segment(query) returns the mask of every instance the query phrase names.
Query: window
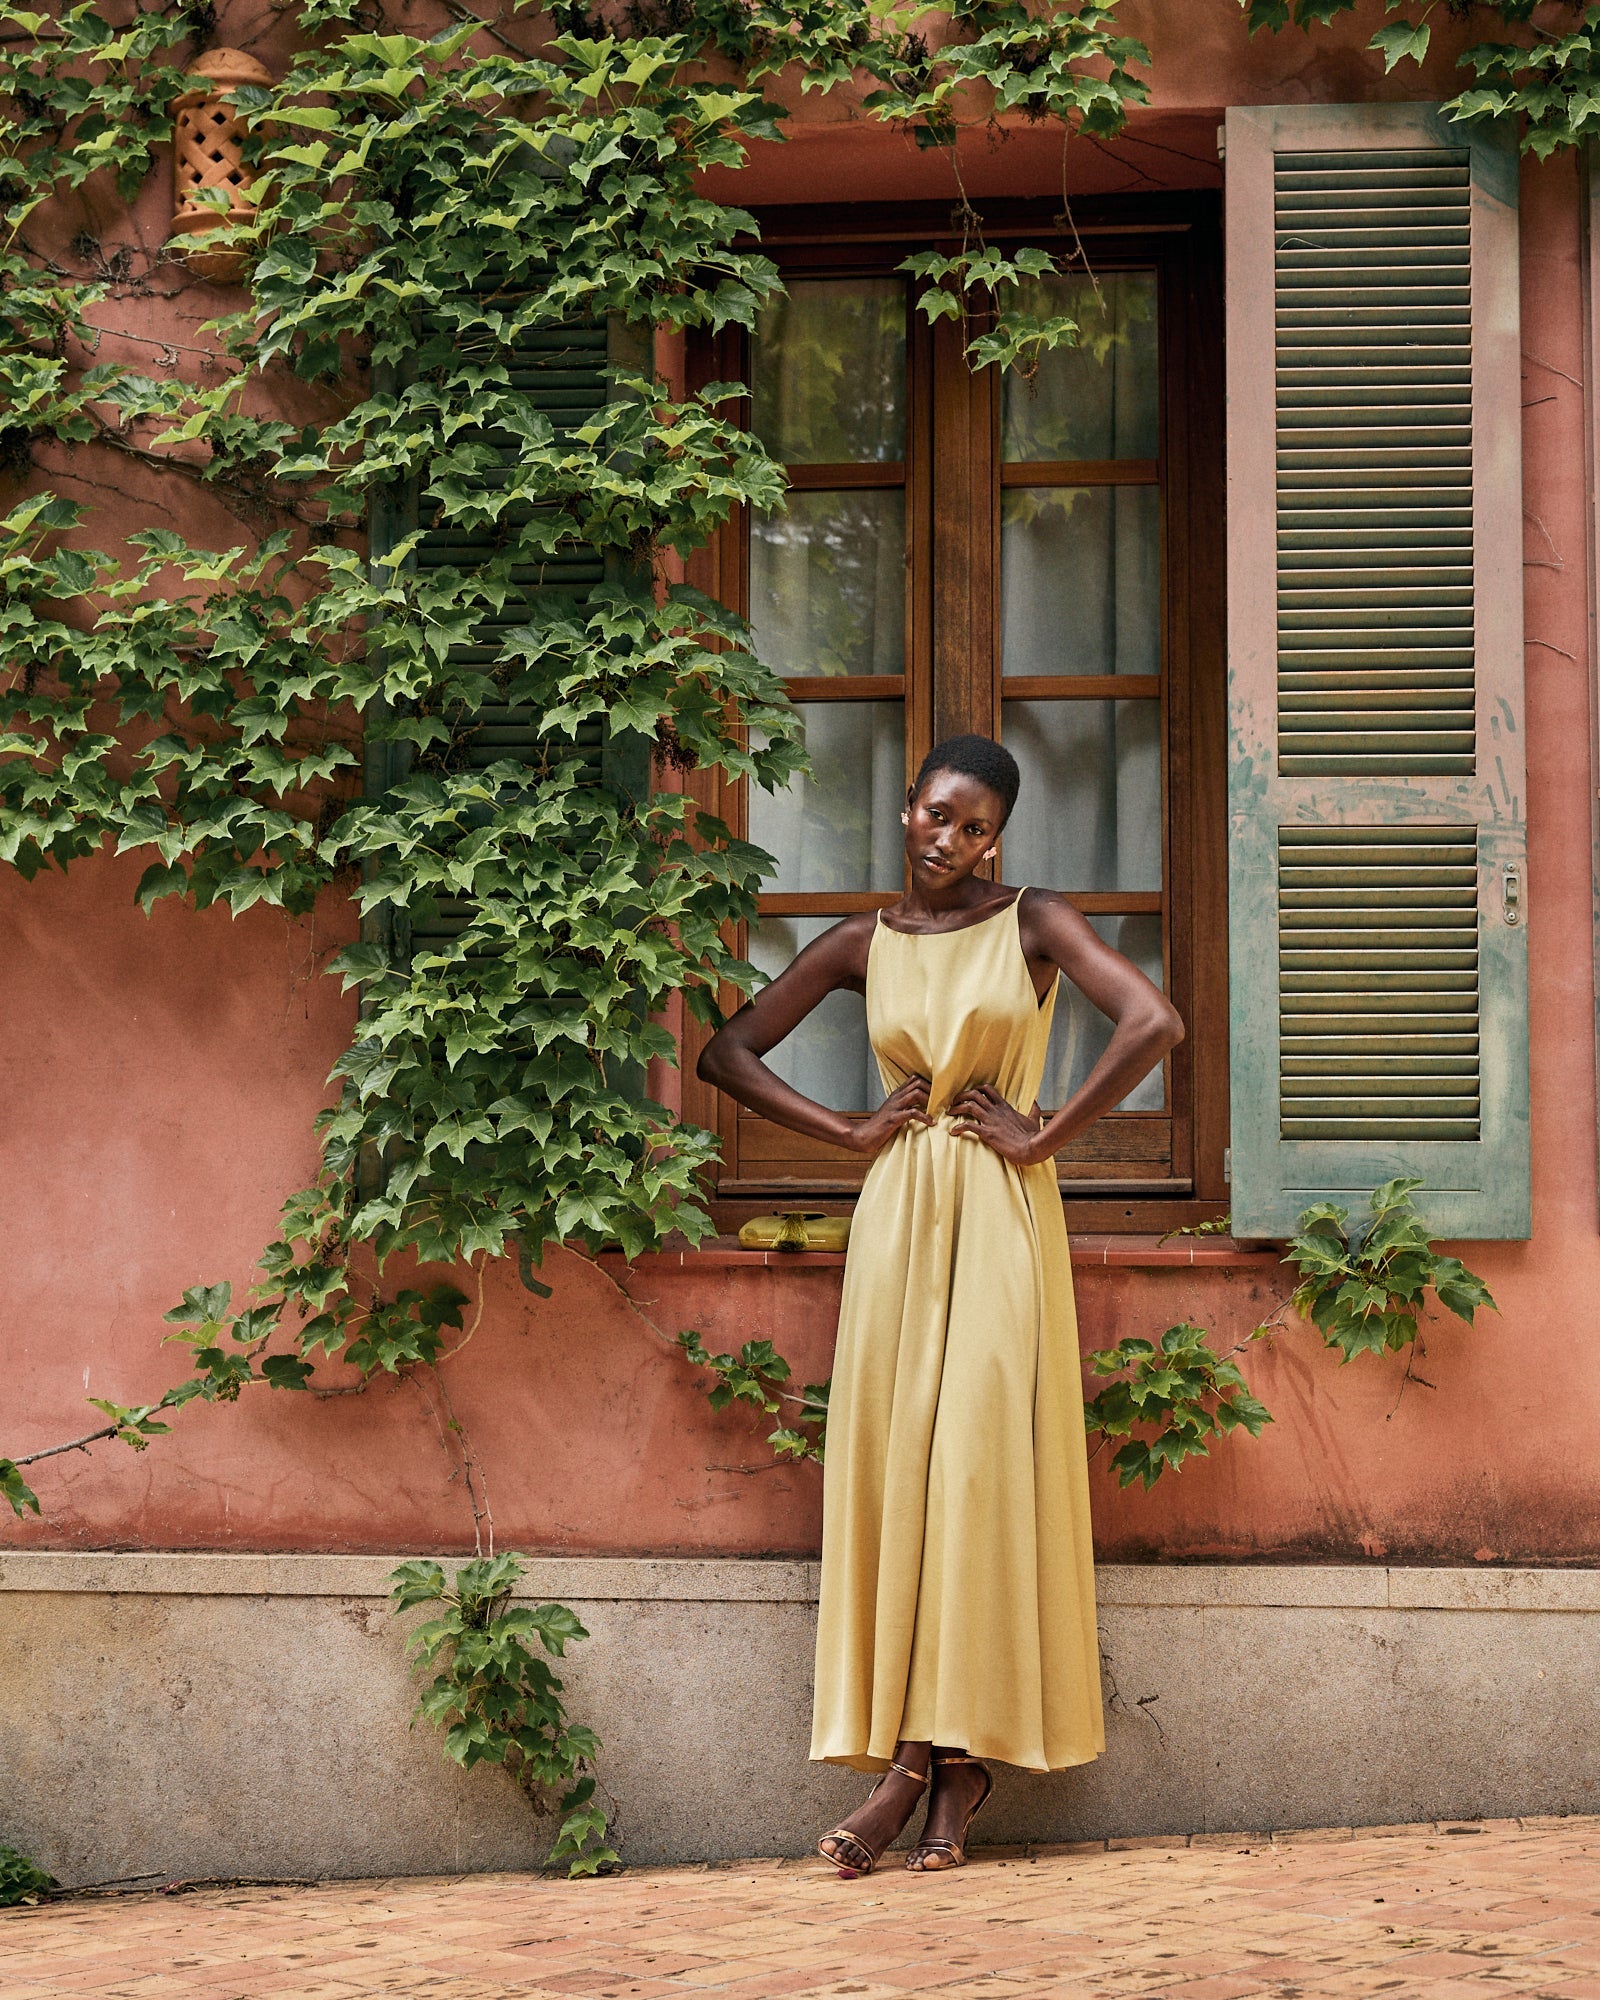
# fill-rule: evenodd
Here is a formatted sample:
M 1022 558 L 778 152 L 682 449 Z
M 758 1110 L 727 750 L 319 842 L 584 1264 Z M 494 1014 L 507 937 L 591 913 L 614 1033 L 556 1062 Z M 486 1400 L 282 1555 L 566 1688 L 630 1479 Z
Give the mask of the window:
M 828 232 L 850 216 L 769 215 L 762 233 L 782 263 L 787 289 L 734 351 L 703 357 L 707 372 L 744 372 L 753 427 L 790 472 L 787 511 L 731 526 L 696 578 L 748 616 L 760 655 L 784 674 L 802 718 L 814 774 L 777 796 L 735 789 L 718 807 L 779 861 L 744 952 L 768 974 L 839 916 L 889 904 L 903 887 L 902 811 L 907 780 L 937 738 L 969 729 L 999 736 L 1017 755 L 1024 782 L 996 872 L 1068 894 L 1102 934 L 1170 993 L 1192 1027 L 1189 1042 L 1059 1161 L 1061 1184 L 1081 1227 L 1169 1225 L 1220 1201 L 1226 1089 L 1220 562 L 1221 494 L 1215 240 L 1212 207 L 1203 197 L 1077 215 L 1089 266 L 1038 284 L 1032 303 L 1078 320 L 1078 344 L 1043 358 L 1034 374 L 969 371 L 954 322 L 928 327 L 897 264 L 948 226 L 948 213 L 879 235 L 869 212 L 855 241 Z M 723 1130 L 725 1201 L 848 1197 L 863 1164 L 721 1103 L 686 1106 Z M 768 1059 L 797 1087 L 842 1111 L 866 1113 L 880 1094 L 859 997 L 836 994 Z M 1104 1049 L 1110 1025 L 1073 990 L 1060 993 L 1042 1102 L 1062 1103 Z M 1048 215 L 986 215 L 989 241 L 1064 247 Z

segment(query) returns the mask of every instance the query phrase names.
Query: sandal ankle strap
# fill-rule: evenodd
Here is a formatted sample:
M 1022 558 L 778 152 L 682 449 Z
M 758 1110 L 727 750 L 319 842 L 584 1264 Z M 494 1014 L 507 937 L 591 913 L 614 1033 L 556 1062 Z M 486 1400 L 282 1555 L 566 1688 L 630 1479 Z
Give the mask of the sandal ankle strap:
M 925 1773 L 919 1773 L 897 1762 L 891 1761 L 888 1769 L 910 1779 L 921 1788 L 929 1783 L 929 1775 Z

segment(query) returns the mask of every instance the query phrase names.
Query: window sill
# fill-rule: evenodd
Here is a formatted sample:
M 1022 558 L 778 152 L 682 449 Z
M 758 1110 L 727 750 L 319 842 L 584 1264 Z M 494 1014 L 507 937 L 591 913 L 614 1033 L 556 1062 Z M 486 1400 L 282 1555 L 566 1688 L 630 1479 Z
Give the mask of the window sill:
M 750 1269 L 769 1265 L 790 1268 L 841 1268 L 846 1260 L 844 1252 L 820 1251 L 780 1251 L 745 1248 L 734 1238 L 710 1238 L 698 1248 L 658 1251 L 639 1255 L 630 1266 L 620 1251 L 602 1251 L 596 1259 L 600 1266 L 613 1274 L 624 1268 L 650 1274 L 683 1268 L 698 1271 L 725 1268 Z
M 1084 1234 L 1071 1237 L 1071 1253 L 1074 1266 L 1219 1267 L 1274 1268 L 1282 1261 L 1276 1248 L 1241 1244 L 1229 1237 L 1189 1238 L 1161 1238 L 1154 1236 L 1103 1234 Z
M 1071 1238 L 1071 1254 L 1074 1267 L 1223 1268 L 1273 1269 L 1282 1261 L 1276 1249 L 1244 1246 L 1229 1238 L 1161 1240 L 1154 1236 L 1083 1234 Z M 643 1274 L 680 1270 L 752 1269 L 767 1266 L 795 1269 L 838 1268 L 845 1264 L 845 1253 L 816 1251 L 786 1252 L 745 1248 L 731 1238 L 711 1238 L 699 1248 L 661 1251 L 640 1255 L 629 1267 L 621 1252 L 602 1252 L 597 1261 L 610 1273 L 629 1268 Z

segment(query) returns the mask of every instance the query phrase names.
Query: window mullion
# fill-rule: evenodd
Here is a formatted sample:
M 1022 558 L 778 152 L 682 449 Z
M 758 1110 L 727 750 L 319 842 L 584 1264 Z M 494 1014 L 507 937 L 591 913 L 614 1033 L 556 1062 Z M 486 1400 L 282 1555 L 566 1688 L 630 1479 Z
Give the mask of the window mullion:
M 942 319 L 933 330 L 932 482 L 935 497 L 931 533 L 932 581 L 932 729 L 935 740 L 964 733 L 994 734 L 997 621 L 994 504 L 996 447 L 992 370 L 972 371 L 965 357 L 966 336 L 958 322 Z

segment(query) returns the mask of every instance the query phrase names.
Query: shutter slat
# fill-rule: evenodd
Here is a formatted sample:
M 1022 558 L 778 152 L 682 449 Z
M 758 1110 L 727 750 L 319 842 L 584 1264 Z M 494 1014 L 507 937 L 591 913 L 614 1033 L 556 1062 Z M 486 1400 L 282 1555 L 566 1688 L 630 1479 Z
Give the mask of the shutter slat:
M 1448 1078 L 1463 1073 L 1463 1059 L 1477 1055 L 1476 1041 L 1463 1039 L 1464 1047 L 1457 1053 L 1418 1054 L 1409 1049 L 1373 1050 L 1358 1052 L 1312 1052 L 1284 1056 L 1285 1079 L 1311 1077 L 1328 1080 L 1330 1086 L 1335 1078 L 1370 1079 L 1375 1082 L 1395 1076 L 1405 1079 L 1413 1077 Z
M 1280 572 L 1288 579 L 1283 586 L 1285 591 L 1301 588 L 1292 573 L 1303 570 L 1307 579 L 1318 578 L 1325 587 L 1350 581 L 1363 569 L 1380 569 L 1391 575 L 1422 579 L 1454 577 L 1464 568 L 1470 570 L 1470 545 L 1464 540 L 1454 548 L 1442 537 L 1434 544 L 1413 543 L 1407 548 L 1411 559 L 1401 568 L 1393 563 L 1393 551 L 1386 545 L 1329 548 L 1318 542 L 1309 547 L 1280 547 L 1279 556 Z

